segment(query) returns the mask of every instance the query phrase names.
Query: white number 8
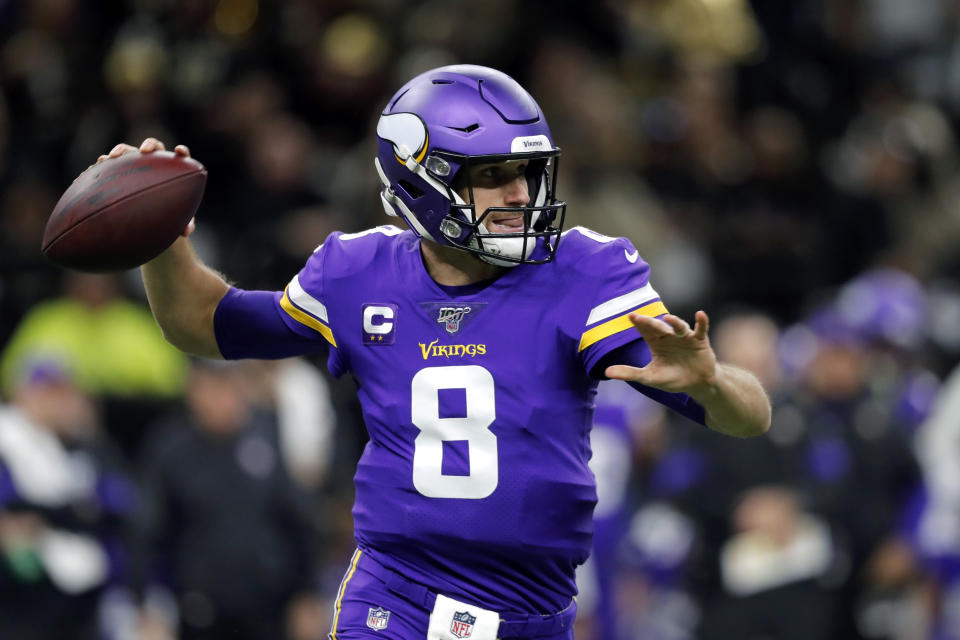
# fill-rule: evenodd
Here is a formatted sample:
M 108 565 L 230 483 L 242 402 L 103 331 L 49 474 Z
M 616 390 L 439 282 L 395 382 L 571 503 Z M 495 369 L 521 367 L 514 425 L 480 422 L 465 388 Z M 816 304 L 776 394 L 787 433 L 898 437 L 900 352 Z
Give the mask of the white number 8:
M 487 497 L 496 489 L 498 482 L 498 463 L 497 436 L 488 429 L 495 419 L 494 379 L 488 370 L 478 365 L 423 368 L 414 375 L 411 386 L 411 405 L 412 423 L 421 430 L 414 442 L 413 483 L 418 492 L 430 498 L 455 498 L 478 499 Z M 443 441 L 466 441 L 468 447 L 469 475 L 443 475 Z M 465 389 L 466 417 L 440 417 L 439 394 L 440 389 Z

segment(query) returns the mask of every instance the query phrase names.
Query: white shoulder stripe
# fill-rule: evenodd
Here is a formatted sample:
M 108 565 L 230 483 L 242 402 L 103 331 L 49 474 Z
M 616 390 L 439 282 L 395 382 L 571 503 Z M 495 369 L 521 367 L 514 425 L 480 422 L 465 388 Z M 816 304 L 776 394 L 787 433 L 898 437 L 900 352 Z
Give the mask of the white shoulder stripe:
M 590 313 L 586 324 L 587 326 L 608 318 L 622 313 L 628 310 L 660 297 L 649 282 L 643 287 L 607 301 L 593 308 Z
M 322 321 L 329 324 L 327 309 L 324 304 L 306 292 L 300 284 L 298 275 L 294 277 L 290 282 L 288 288 L 288 297 L 295 305 L 315 316 Z
M 581 235 L 602 244 L 610 243 L 618 239 L 617 238 L 604 235 L 582 226 L 575 226 L 568 229 L 562 233 L 562 236 L 566 236 L 571 232 L 576 231 Z
M 340 236 L 340 240 L 351 240 L 364 237 L 372 234 L 377 233 L 387 236 L 393 236 L 401 234 L 404 230 L 392 225 L 384 225 L 353 233 L 343 234 Z

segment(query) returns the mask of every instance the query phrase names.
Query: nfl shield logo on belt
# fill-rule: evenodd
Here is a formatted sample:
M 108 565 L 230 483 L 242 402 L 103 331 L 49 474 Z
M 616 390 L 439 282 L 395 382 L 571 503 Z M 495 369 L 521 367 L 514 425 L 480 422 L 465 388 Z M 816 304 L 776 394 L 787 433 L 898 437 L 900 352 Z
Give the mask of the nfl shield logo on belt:
M 391 612 L 383 609 L 379 605 L 376 609 L 370 607 L 366 624 L 368 627 L 377 631 L 387 628 L 388 623 Z
M 473 628 L 476 621 L 476 616 L 472 616 L 466 611 L 462 612 L 455 612 L 450 629 L 451 633 L 458 638 L 469 638 L 472 634 Z

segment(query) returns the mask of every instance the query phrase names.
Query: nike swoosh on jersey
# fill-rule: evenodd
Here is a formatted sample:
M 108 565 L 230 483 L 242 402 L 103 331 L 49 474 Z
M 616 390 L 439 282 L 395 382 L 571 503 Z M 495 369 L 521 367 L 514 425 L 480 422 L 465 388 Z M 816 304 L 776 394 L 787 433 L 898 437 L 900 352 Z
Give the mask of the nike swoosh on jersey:
M 639 255 L 639 251 L 634 249 L 634 253 L 629 253 L 626 249 L 624 250 L 626 259 L 631 263 L 635 263 L 638 259 Z

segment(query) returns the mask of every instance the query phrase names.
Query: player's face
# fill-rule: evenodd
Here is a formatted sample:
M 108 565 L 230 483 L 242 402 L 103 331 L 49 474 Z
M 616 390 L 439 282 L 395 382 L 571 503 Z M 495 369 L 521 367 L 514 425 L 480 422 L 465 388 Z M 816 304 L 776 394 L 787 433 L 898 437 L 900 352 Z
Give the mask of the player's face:
M 473 196 L 478 218 L 490 207 L 515 207 L 528 205 L 530 198 L 526 176 L 527 162 L 522 160 L 512 160 L 506 162 L 473 166 L 470 170 L 470 177 L 473 189 Z M 482 222 L 489 233 L 518 233 L 524 231 L 524 218 L 522 212 L 494 211 Z M 462 196 L 466 198 L 468 194 L 463 192 Z

